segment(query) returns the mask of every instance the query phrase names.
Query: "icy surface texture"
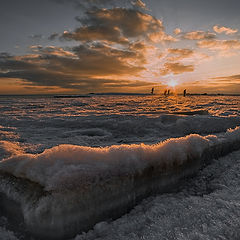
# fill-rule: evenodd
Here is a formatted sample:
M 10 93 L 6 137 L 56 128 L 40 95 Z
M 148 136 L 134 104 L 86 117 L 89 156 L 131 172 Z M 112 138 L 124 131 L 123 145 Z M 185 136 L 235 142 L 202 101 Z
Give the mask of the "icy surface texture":
M 240 195 L 240 151 L 237 151 L 215 161 L 197 174 L 180 192 L 172 194 L 165 194 L 149 198 L 145 200 L 137 206 L 128 214 L 112 222 L 102 222 L 95 225 L 94 229 L 86 233 L 77 236 L 74 240 L 136 240 L 140 239 L 157 240 L 167 239 L 184 240 L 193 240 L 197 239 L 206 240 L 220 239 L 227 240 L 235 240 L 240 239 L 240 207 L 239 203 Z
M 188 157 L 200 156 L 204 149 L 219 144 L 231 145 L 239 141 L 239 129 L 231 130 L 224 134 L 226 130 L 240 125 L 240 97 L 232 96 L 193 96 L 189 97 L 135 96 L 93 96 L 89 98 L 67 99 L 55 99 L 51 96 L 33 97 L 1 97 L 0 98 L 0 160 L 5 162 L 1 165 L 3 170 L 21 178 L 29 179 L 37 183 L 38 193 L 32 197 L 35 187 L 34 182 L 25 195 L 28 183 L 19 181 L 15 186 L 6 181 L 1 181 L 1 188 L 9 197 L 26 204 L 22 204 L 26 219 L 31 219 L 33 212 L 36 216 L 50 209 L 61 214 L 62 206 L 72 205 L 73 211 L 79 205 L 69 204 L 69 199 L 78 203 L 79 199 L 74 192 L 102 186 L 99 182 L 123 174 L 129 176 L 136 171 L 141 172 L 148 164 L 165 163 L 183 163 Z M 186 187 L 176 194 L 165 194 L 145 200 L 129 214 L 113 222 L 105 222 L 97 224 L 94 230 L 76 237 L 77 239 L 239 239 L 239 165 L 240 152 L 236 152 L 213 163 L 204 169 L 190 181 L 185 183 Z M 14 235 L 8 227 L 0 222 L 0 239 L 14 239 Z M 31 204 L 38 200 L 43 190 L 38 184 L 42 185 L 46 191 L 50 191 L 52 195 L 38 201 L 38 206 Z M 168 141 L 162 144 L 155 144 L 173 137 L 179 139 Z M 66 215 L 61 215 L 61 221 L 67 221 Z M 199 134 L 202 136 L 195 135 L 184 137 L 189 134 Z M 88 159 L 92 159 L 90 165 Z
M 6 229 L 6 225 L 8 225 L 8 222 L 6 218 L 1 216 L 0 217 L 0 239 L 3 240 L 21 240 L 17 238 L 13 232 Z
M 113 179 L 122 176 L 132 176 L 139 172 L 140 173 L 149 166 L 157 167 L 163 165 L 167 168 L 172 168 L 173 165 L 181 165 L 189 159 L 198 159 L 211 142 L 208 138 L 216 140 L 213 136 L 203 137 L 197 135 L 188 135 L 190 136 L 174 139 L 170 139 L 154 145 L 147 145 L 143 144 L 137 145 L 117 145 L 109 147 L 100 148 L 96 148 L 68 145 L 62 145 L 46 150 L 40 154 L 22 154 L 3 160 L 0 164 L 0 171 L 10 173 L 16 177 L 25 178 L 44 186 L 46 191 L 57 191 L 67 189 L 84 189 L 94 184 L 98 184 L 99 179 Z
M 22 150 L 16 150 L 16 145 L 7 145 L 7 151 L 12 151 L 14 156 L 3 160 L 0 164 L 0 170 L 11 174 L 16 177 L 25 178 L 37 183 L 44 187 L 48 191 L 60 191 L 66 189 L 84 189 L 101 182 L 99 179 L 113 179 L 122 176 L 130 176 L 142 172 L 149 167 L 157 168 L 163 166 L 166 168 L 171 168 L 175 165 L 180 165 L 189 160 L 199 159 L 205 150 L 211 146 L 214 146 L 222 143 L 231 145 L 240 140 L 240 127 L 228 130 L 225 134 L 217 136 L 211 135 L 204 137 L 197 135 L 190 135 L 181 138 L 171 139 L 152 145 L 139 144 L 127 145 L 115 145 L 108 147 L 96 148 L 71 145 L 60 145 L 46 150 L 42 153 L 38 154 L 20 154 Z
M 240 97 L 220 96 L 193 96 L 184 98 L 179 96 L 164 97 L 162 96 L 94 96 L 90 98 L 62 99 L 56 99 L 50 96 L 48 97 L 0 97 L 0 139 L 13 142 L 18 142 L 25 147 L 29 153 L 41 152 L 45 149 L 51 147 L 61 144 L 72 144 L 86 146 L 109 146 L 114 144 L 149 143 L 147 144 L 155 143 L 170 137 L 178 137 L 193 133 L 202 134 L 221 133 L 240 124 Z
M 62 145 L 47 150 L 40 154 L 20 154 L 4 159 L 0 164 L 1 174 L 11 174 L 4 177 L 0 185 L 1 192 L 21 205 L 23 217 L 26 225 L 34 235 L 44 236 L 47 232 L 47 236 L 54 238 L 53 233 L 58 232 L 57 238 L 61 239 L 65 236 L 73 235 L 76 231 L 88 229 L 98 221 L 118 216 L 126 212 L 128 208 L 136 204 L 135 199 L 142 199 L 154 193 L 164 192 L 166 187 L 174 185 L 182 178 L 197 172 L 203 164 L 205 159 L 211 158 L 220 151 L 220 155 L 232 151 L 232 145 L 239 149 L 240 135 L 240 127 L 229 130 L 224 134 L 218 136 L 210 135 L 204 137 L 195 134 L 180 138 L 170 139 L 155 145 L 120 145 L 100 148 L 96 148 L 68 145 Z M 112 212 L 118 210 L 119 214 Z M 43 187 L 46 193 L 40 187 Z

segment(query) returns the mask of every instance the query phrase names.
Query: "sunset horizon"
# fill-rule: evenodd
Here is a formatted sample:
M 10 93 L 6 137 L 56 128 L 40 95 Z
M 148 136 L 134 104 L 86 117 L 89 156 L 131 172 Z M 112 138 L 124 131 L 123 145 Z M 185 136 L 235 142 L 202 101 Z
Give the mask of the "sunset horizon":
M 218 240 L 240 240 L 240 13 L 240 0 L 40 0 L 0 0 L 0 7 L 0 240 Z
M 91 92 L 132 92 L 147 93 L 152 86 L 157 87 L 160 94 L 167 87 L 169 81 L 178 81 L 177 88 L 180 92 L 186 88 L 193 93 L 209 93 L 236 94 L 240 93 L 240 74 L 239 70 L 240 54 L 240 27 L 236 10 L 239 3 L 233 0 L 229 1 L 221 0 L 215 5 L 215 0 L 208 4 L 201 4 L 197 1 L 190 3 L 186 0 L 179 1 L 174 7 L 175 0 L 161 2 L 153 0 L 144 2 L 140 0 L 132 1 L 96 0 L 86 1 L 44 0 L 41 6 L 34 0 L 30 2 L 26 0 L 21 3 L 12 0 L 3 4 L 0 11 L 1 25 L 6 30 L 0 41 L 0 94 L 85 94 Z M 13 22 L 10 18 L 20 18 L 17 22 Z M 16 6 L 12 12 L 10 9 L 14 2 Z M 43 19 L 40 14 L 41 10 L 46 15 Z M 21 25 L 26 27 L 20 32 Z M 8 27 L 13 31 L 7 31 Z

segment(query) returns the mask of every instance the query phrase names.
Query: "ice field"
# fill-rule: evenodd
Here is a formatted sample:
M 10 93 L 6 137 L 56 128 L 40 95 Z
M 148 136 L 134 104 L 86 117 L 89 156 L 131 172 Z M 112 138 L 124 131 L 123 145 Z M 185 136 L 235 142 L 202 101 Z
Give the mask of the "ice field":
M 1 192 L 20 204 L 24 222 L 28 224 L 31 233 L 38 226 L 37 232 L 45 231 L 50 224 L 55 230 L 64 225 L 68 230 L 56 234 L 56 240 L 67 232 L 70 237 L 62 238 L 80 240 L 87 239 L 167 239 L 240 239 L 240 203 L 239 198 L 240 184 L 240 129 L 240 96 L 168 96 L 149 96 L 93 95 L 87 98 L 54 98 L 50 96 L 0 96 L 0 152 Z M 29 232 L 25 229 L 20 216 L 15 224 L 5 212 L 1 210 L 0 227 L 0 235 L 2 239 L 31 239 Z M 88 219 L 88 213 L 100 221 L 94 222 L 89 221 L 83 232 L 77 232 L 73 237 L 71 226 L 81 219 Z M 128 206 L 112 217 L 101 219 L 108 208 L 117 209 L 117 206 Z M 93 207 L 83 213 L 84 208 L 88 207 L 87 203 Z M 3 201 L 2 205 L 6 207 L 8 203 Z M 120 203 L 115 203 L 116 195 Z

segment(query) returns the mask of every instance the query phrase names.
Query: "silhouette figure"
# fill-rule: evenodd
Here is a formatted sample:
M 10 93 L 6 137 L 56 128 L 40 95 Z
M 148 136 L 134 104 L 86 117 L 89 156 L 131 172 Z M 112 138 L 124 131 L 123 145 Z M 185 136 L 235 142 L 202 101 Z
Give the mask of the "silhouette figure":
M 170 95 L 170 90 L 168 90 L 167 93 L 167 95 Z
M 151 93 L 152 94 L 154 94 L 154 88 L 152 88 Z
M 184 89 L 183 94 L 184 98 L 186 95 L 186 89 Z
M 167 90 L 165 90 L 164 93 L 165 97 L 167 94 Z

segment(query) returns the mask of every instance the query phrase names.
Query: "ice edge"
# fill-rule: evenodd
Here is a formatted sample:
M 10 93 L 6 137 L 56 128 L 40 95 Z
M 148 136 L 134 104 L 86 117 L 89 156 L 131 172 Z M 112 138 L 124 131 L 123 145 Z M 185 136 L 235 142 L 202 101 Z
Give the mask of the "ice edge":
M 230 130 L 218 137 L 212 135 L 204 137 L 198 135 L 194 135 L 194 141 L 191 141 L 191 135 L 184 138 L 170 140 L 165 144 L 172 145 L 181 142 L 181 146 L 187 144 L 189 152 L 184 154 L 185 158 L 180 161 L 177 159 L 182 157 L 173 154 L 171 157 L 175 159 L 171 161 L 149 161 L 139 169 L 132 173 L 115 174 L 111 179 L 99 179 L 99 183 L 94 187 L 65 191 L 61 189 L 47 191 L 45 186 L 24 177 L 17 176 L 16 169 L 7 167 L 6 163 L 11 162 L 11 158 L 1 163 L 0 164 L 0 202 L 1 212 L 5 208 L 5 213 L 9 216 L 14 212 L 18 213 L 19 220 L 23 220 L 29 232 L 36 237 L 40 239 L 64 239 L 73 237 L 78 233 L 89 230 L 98 222 L 119 217 L 131 210 L 139 201 L 151 195 L 158 193 L 168 192 L 178 185 L 179 180 L 194 174 L 202 167 L 213 159 L 221 157 L 235 150 L 240 150 L 240 127 Z M 196 145 L 196 139 L 204 143 L 201 148 L 197 153 L 191 147 Z M 126 150 L 123 146 L 116 153 Z M 164 148 L 164 144 L 158 148 Z

